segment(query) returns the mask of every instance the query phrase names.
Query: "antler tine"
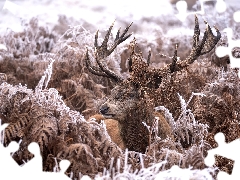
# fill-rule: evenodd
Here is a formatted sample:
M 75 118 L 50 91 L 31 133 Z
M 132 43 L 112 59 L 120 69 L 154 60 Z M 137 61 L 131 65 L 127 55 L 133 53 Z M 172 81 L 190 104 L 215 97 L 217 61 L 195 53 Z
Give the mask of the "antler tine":
M 88 52 L 88 49 L 87 49 L 85 57 L 86 66 L 89 71 L 93 74 L 100 76 L 109 77 L 103 72 L 101 72 L 101 70 L 94 66 L 91 66 L 90 60 Z
M 211 28 L 207 22 L 205 21 L 204 21 L 206 25 L 206 30 L 205 30 L 203 38 L 200 44 L 199 43 L 199 38 L 200 32 L 198 31 L 199 27 L 198 23 L 197 16 L 195 16 L 195 29 L 193 39 L 194 43 L 193 44 L 192 50 L 190 54 L 186 59 L 189 64 L 194 62 L 198 57 L 209 52 L 213 49 L 220 39 L 221 38 L 221 34 L 218 29 L 214 26 L 215 30 L 216 28 L 217 36 L 214 36 L 212 32 Z M 207 49 L 204 51 L 202 50 Z
M 199 24 L 197 15 L 195 13 L 195 25 L 193 39 L 193 47 L 196 47 L 198 45 L 200 33 Z
M 95 39 L 94 46 L 97 48 L 99 48 L 98 41 L 98 34 L 99 30 L 98 29 L 95 35 Z
M 200 33 L 198 19 L 196 15 L 195 16 L 195 25 L 193 38 L 193 42 L 192 49 L 189 56 L 185 60 L 178 62 L 176 62 L 176 57 L 174 54 L 173 61 L 170 65 L 169 65 L 162 69 L 163 73 L 165 71 L 169 71 L 169 69 L 171 73 L 181 70 L 186 67 L 190 64 L 194 62 L 198 57 L 209 52 L 213 49 L 220 39 L 221 38 L 221 34 L 217 28 L 215 27 L 217 34 L 215 37 L 213 34 L 211 28 L 205 20 L 205 23 L 207 27 L 204 33 L 203 39 L 202 39 L 201 43 L 199 43 L 199 39 Z M 177 49 L 175 49 L 175 54 L 177 53 Z
M 121 82 L 122 80 L 122 78 L 117 75 L 106 67 L 105 66 L 101 61 L 111 54 L 117 46 L 118 45 L 124 41 L 129 37 L 132 35 L 130 34 L 126 36 L 125 36 L 132 23 L 128 26 L 120 37 L 119 38 L 120 32 L 120 28 L 118 31 L 114 43 L 110 49 L 108 51 L 107 45 L 114 23 L 112 23 L 112 24 L 109 28 L 101 45 L 100 47 L 98 44 L 98 30 L 95 35 L 95 40 L 94 45 L 96 49 L 95 55 L 95 59 L 98 65 L 98 67 L 94 66 L 91 66 L 89 55 L 87 50 L 85 57 L 86 65 L 89 71 L 94 74 L 99 76 L 103 76 L 111 78 L 115 81 L 117 82 Z
M 189 59 L 189 63 L 192 63 L 196 59 L 198 55 L 201 51 L 202 47 L 200 46 L 203 45 L 204 44 L 206 39 L 205 40 L 206 36 L 203 37 L 201 44 L 202 45 L 199 45 L 199 40 L 200 32 L 198 18 L 196 14 L 195 15 L 195 25 L 194 30 L 193 41 L 192 50 L 190 54 L 187 59 Z M 204 35 L 207 33 L 205 31 Z
M 133 23 L 132 21 L 128 26 L 129 27 L 126 27 L 123 33 L 119 39 L 120 39 L 119 43 L 123 42 L 124 41 L 133 34 L 129 34 L 125 37 L 124 37 Z
M 109 77 L 113 79 L 113 80 L 117 82 L 121 82 L 122 80 L 122 78 L 118 76 L 113 72 L 104 67 L 99 60 L 96 59 L 97 62 L 99 66 L 99 68 L 95 66 L 91 66 L 90 60 L 88 52 L 88 48 L 85 56 L 85 58 L 86 66 L 89 71 L 93 74 L 97 75 L 98 76 Z
M 127 39 L 132 35 L 132 33 L 127 35 L 126 34 L 128 31 L 133 22 L 132 22 L 127 26 L 129 27 L 126 27 L 124 31 L 120 37 L 119 38 L 120 32 L 120 28 L 118 31 L 116 37 L 114 41 L 114 43 L 110 49 L 108 51 L 109 54 L 111 54 L 117 46 L 118 45 Z
M 131 52 L 128 63 L 129 67 L 129 72 L 132 72 L 132 62 L 133 64 L 132 60 L 132 56 L 135 52 L 135 48 L 136 42 L 135 36 L 134 38 L 130 44 L 129 46 L 131 50 Z
M 217 33 L 217 36 L 214 36 L 210 27 L 208 23 L 206 22 L 205 22 L 207 27 L 206 31 L 207 35 L 206 36 L 205 42 L 204 44 L 202 40 L 202 44 L 201 47 L 202 45 L 204 49 L 204 46 L 206 46 L 206 50 L 202 52 L 201 52 L 200 56 L 201 55 L 205 54 L 209 52 L 213 49 L 220 39 L 221 38 L 221 34 L 217 27 L 215 26 L 213 26 L 215 29 Z
M 170 66 L 170 70 L 171 72 L 172 73 L 177 70 L 176 69 L 177 56 L 178 44 L 175 45 L 174 56 L 172 58 L 172 62 Z
M 109 28 L 106 35 L 105 36 L 104 41 L 103 41 L 101 46 L 99 48 L 101 47 L 102 48 L 107 52 L 108 50 L 107 49 L 107 45 L 111 32 L 114 25 L 114 24 L 115 20 Z M 109 53 L 107 56 L 110 55 Z
M 151 50 L 149 50 L 148 54 L 147 63 L 149 67 L 150 64 L 151 54 Z
M 118 29 L 117 35 L 116 33 L 116 37 L 114 41 L 115 43 L 119 38 L 121 27 Z

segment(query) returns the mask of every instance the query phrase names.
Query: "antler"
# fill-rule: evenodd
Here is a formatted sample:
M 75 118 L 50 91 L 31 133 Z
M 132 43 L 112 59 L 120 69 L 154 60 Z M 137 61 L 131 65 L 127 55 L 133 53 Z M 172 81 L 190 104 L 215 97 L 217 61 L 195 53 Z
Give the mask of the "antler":
M 95 59 L 99 67 L 91 65 L 90 58 L 89 59 L 88 48 L 85 57 L 85 59 L 86 65 L 89 71 L 94 74 L 100 76 L 108 77 L 112 79 L 117 82 L 121 82 L 123 79 L 119 76 L 117 75 L 106 67 L 104 65 L 101 61 L 102 60 L 109 56 L 114 50 L 117 46 L 131 36 L 133 34 L 130 34 L 126 35 L 127 32 L 132 24 L 132 23 L 126 28 L 125 29 L 121 36 L 120 33 L 120 27 L 116 35 L 116 37 L 114 41 L 114 43 L 108 50 L 107 45 L 111 31 L 113 27 L 114 23 L 113 23 L 108 30 L 103 42 L 101 46 L 98 45 L 98 31 L 96 32 L 94 45 L 96 49 L 95 54 Z
M 221 34 L 218 29 L 214 26 L 215 30 L 216 29 L 217 34 L 218 35 L 214 36 L 211 29 L 209 25 L 206 21 L 204 21 L 207 27 L 205 32 L 203 38 L 201 42 L 199 42 L 199 38 L 200 32 L 198 20 L 197 16 L 195 14 L 195 25 L 193 39 L 193 44 L 191 52 L 189 56 L 185 60 L 178 62 L 177 61 L 177 46 L 176 46 L 173 58 L 173 62 L 161 70 L 163 72 L 167 71 L 173 73 L 173 72 L 181 70 L 186 67 L 190 65 L 189 64 L 193 63 L 198 57 L 209 52 L 213 49 L 220 39 L 221 38 Z

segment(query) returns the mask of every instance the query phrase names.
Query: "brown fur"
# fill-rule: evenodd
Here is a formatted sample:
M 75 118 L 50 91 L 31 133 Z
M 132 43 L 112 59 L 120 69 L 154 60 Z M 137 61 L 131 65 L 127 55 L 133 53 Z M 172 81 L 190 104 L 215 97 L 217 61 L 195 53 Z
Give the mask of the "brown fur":
M 126 145 L 121 134 L 120 126 L 117 120 L 112 119 L 108 119 L 104 118 L 104 116 L 100 114 L 95 114 L 89 118 L 89 122 L 91 119 L 95 119 L 97 121 L 95 122 L 101 123 L 101 121 L 104 121 L 108 133 L 111 138 L 111 140 L 123 150 L 125 150 L 126 146 Z M 165 139 L 165 138 L 170 137 L 173 139 L 172 130 L 168 123 L 162 114 L 158 112 L 154 112 L 154 116 L 159 119 L 158 122 L 159 136 Z
M 104 121 L 108 133 L 111 138 L 111 140 L 123 150 L 126 148 L 123 142 L 123 140 L 120 134 L 119 125 L 118 126 L 118 121 L 117 121 L 113 119 L 107 119 L 102 116 L 104 115 L 96 114 L 92 116 L 89 119 L 89 120 L 94 119 L 97 121 L 95 122 L 101 123 L 101 121 Z
M 143 57 L 141 53 L 137 53 L 135 49 L 137 47 L 135 38 L 129 45 L 131 49 L 131 54 L 128 60 L 130 76 L 128 79 L 123 80 L 123 78 L 106 67 L 101 60 L 102 60 L 109 56 L 119 44 L 126 40 L 131 34 L 126 34 L 131 25 L 131 23 L 120 36 L 120 28 L 113 43 L 109 48 L 108 41 L 113 27 L 113 23 L 110 27 L 101 45 L 98 45 L 98 32 L 96 33 L 94 47 L 95 45 L 96 50 L 94 54 L 97 66 L 93 65 L 90 59 L 88 49 L 85 56 L 86 66 L 91 73 L 100 76 L 109 77 L 118 84 L 111 90 L 111 94 L 108 98 L 105 103 L 102 104 L 99 111 L 106 118 L 114 119 L 118 121 L 120 135 L 125 146 L 131 151 L 136 151 L 145 153 L 146 147 L 156 140 L 156 135 L 163 139 L 171 135 L 172 131 L 166 120 L 163 118 L 159 118 L 159 122 L 156 121 L 154 109 L 158 104 L 157 97 L 163 94 L 159 94 L 163 79 L 169 79 L 175 72 L 183 70 L 195 61 L 198 57 L 211 51 L 215 46 L 221 37 L 219 30 L 215 27 L 218 36 L 214 36 L 209 25 L 205 21 L 207 27 L 201 42 L 199 43 L 200 30 L 197 16 L 195 16 L 195 25 L 193 39 L 193 46 L 189 56 L 184 60 L 178 62 L 177 53 L 178 45 L 176 44 L 173 57 L 172 58 L 172 63 L 160 69 L 152 68 L 148 65 L 150 64 L 151 52 L 150 52 L 146 61 Z
M 172 130 L 165 118 L 161 114 L 154 112 L 154 103 L 147 96 L 139 94 L 138 89 L 134 89 L 134 86 L 129 83 L 125 84 L 126 82 L 121 85 L 117 86 L 113 89 L 111 94 L 108 99 L 100 108 L 100 112 L 104 110 L 104 107 L 108 109 L 107 113 L 103 113 L 105 118 L 112 118 L 117 120 L 119 124 L 119 128 L 120 134 L 123 140 L 125 147 L 132 151 L 136 151 L 144 153 L 147 147 L 154 139 L 155 135 L 159 136 L 162 140 L 168 137 L 172 137 Z M 158 117 L 158 127 L 154 124 L 155 120 L 155 117 Z M 156 133 L 155 128 L 159 129 L 157 135 Z M 147 125 L 150 129 L 146 128 Z
M 162 114 L 158 112 L 154 112 L 155 117 L 158 117 L 159 118 L 158 123 L 159 132 L 159 136 L 165 139 L 165 138 L 169 137 L 173 139 L 174 139 L 172 132 L 172 129 L 169 124 L 165 118 Z

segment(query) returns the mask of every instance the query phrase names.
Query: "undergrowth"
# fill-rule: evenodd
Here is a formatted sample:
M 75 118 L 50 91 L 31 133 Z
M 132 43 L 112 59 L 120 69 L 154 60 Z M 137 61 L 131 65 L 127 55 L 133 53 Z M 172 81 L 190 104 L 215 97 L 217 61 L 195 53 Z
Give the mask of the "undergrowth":
M 217 146 L 213 137 L 218 132 L 223 132 L 228 143 L 240 137 L 240 112 L 240 98 L 238 73 L 236 69 L 230 69 L 227 64 L 216 63 L 216 57 L 212 54 L 207 55 L 188 67 L 186 71 L 177 72 L 173 75 L 174 79 L 166 77 L 163 81 L 155 98 L 155 110 L 163 112 L 173 130 L 176 141 L 169 139 L 161 139 L 157 137 L 147 148 L 145 154 L 133 151 L 123 151 L 112 141 L 107 132 L 105 124 L 86 120 L 92 115 L 98 113 L 98 107 L 114 86 L 114 82 L 105 77 L 99 77 L 90 73 L 85 66 L 84 58 L 87 47 L 91 56 L 93 56 L 94 35 L 81 26 L 69 27 L 65 34 L 58 34 L 38 25 L 36 17 L 25 25 L 25 30 L 20 33 L 9 31 L 0 36 L 0 44 L 4 45 L 7 49 L 0 49 L 0 117 L 3 123 L 11 124 L 5 129 L 4 145 L 6 146 L 12 141 L 20 142 L 20 149 L 12 156 L 20 165 L 33 157 L 26 148 L 32 141 L 39 144 L 43 160 L 43 170 L 52 172 L 56 164 L 55 157 L 58 163 L 62 158 L 70 161 L 71 165 L 66 173 L 75 180 L 83 175 L 88 175 L 92 178 L 101 179 L 153 179 L 157 178 L 164 179 L 185 179 L 178 174 L 184 174 L 190 179 L 215 179 L 216 169 L 224 170 L 230 174 L 233 162 L 220 157 L 216 158 L 215 168 L 208 167 L 203 163 L 208 150 Z M 127 59 L 129 52 L 127 45 L 122 45 L 106 60 L 106 67 L 125 78 L 129 76 L 127 69 Z M 155 52 L 159 54 L 165 44 L 164 38 L 161 33 L 158 35 Z M 190 44 L 187 36 L 179 39 L 182 49 L 190 49 Z M 160 66 L 170 61 L 166 58 L 163 62 L 158 62 L 156 56 L 152 65 Z M 170 57 L 173 47 L 168 44 L 169 49 L 165 49 Z M 181 58 L 190 52 L 179 50 Z M 139 50 L 146 45 L 140 45 Z M 113 42 L 113 36 L 109 40 Z M 221 43 L 225 43 L 223 38 Z

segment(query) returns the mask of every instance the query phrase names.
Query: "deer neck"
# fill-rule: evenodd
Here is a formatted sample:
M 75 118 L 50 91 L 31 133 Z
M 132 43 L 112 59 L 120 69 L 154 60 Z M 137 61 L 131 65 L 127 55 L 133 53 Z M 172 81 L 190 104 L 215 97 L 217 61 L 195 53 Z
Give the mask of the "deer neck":
M 127 148 L 132 151 L 136 151 L 144 153 L 146 149 L 146 148 L 149 144 L 149 132 L 147 126 L 151 126 L 151 123 L 154 119 L 154 115 L 153 111 L 145 107 L 147 106 L 141 106 L 136 108 L 129 110 L 124 121 L 123 121 L 119 123 L 121 135 L 124 143 Z

